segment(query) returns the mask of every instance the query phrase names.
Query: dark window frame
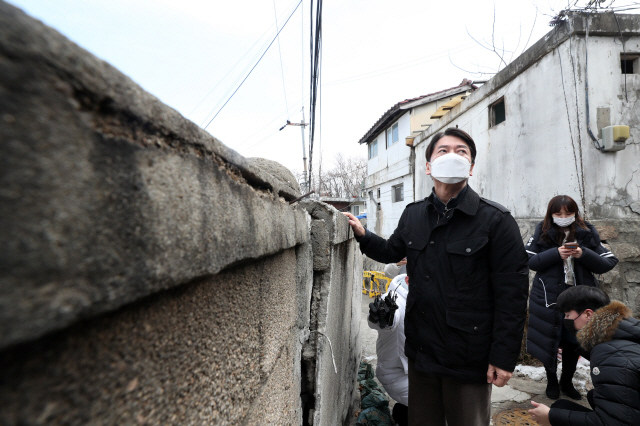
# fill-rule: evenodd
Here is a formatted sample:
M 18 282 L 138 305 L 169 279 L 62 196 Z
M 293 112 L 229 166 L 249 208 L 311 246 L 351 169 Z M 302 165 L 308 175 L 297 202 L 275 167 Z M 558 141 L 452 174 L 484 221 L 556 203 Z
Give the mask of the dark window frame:
M 620 53 L 620 63 L 621 75 L 628 74 L 640 74 L 640 53 L 633 52 Z
M 505 99 L 504 96 L 489 105 L 489 128 L 492 128 L 506 121 L 506 115 L 507 115 Z
M 400 184 L 392 186 L 392 203 L 394 203 L 404 201 L 404 183 L 400 183 Z M 399 189 L 399 198 L 397 192 Z

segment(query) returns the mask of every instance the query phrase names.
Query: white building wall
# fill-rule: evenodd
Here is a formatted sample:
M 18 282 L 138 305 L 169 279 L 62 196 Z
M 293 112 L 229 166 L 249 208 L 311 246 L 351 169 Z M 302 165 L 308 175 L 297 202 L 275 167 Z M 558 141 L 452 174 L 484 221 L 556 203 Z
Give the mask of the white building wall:
M 410 161 L 411 147 L 405 145 L 405 138 L 411 134 L 410 123 L 410 111 L 406 111 L 398 120 L 399 141 L 387 149 L 384 131 L 377 137 L 378 145 L 378 156 L 368 160 L 368 174 L 366 182 L 366 193 L 373 191 L 373 195 L 380 204 L 379 211 L 371 200 L 367 201 L 367 225 L 373 232 L 386 238 L 394 231 L 404 208 L 408 203 L 413 202 L 413 180 Z M 404 183 L 404 200 L 394 203 L 391 196 L 392 186 Z M 379 187 L 381 195 L 378 200 L 377 191 Z
M 611 107 L 611 124 L 625 124 L 631 126 L 631 136 L 624 151 L 603 153 L 596 150 L 587 132 L 585 117 L 585 36 L 574 36 L 572 42 L 566 41 L 492 94 L 490 84 L 485 85 L 437 122 L 416 141 L 416 197 L 426 197 L 432 189 L 432 180 L 425 175 L 425 153 L 428 142 L 436 132 L 456 126 L 470 133 L 476 142 L 478 151 L 474 174 L 468 183 L 481 195 L 505 205 L 518 218 L 544 217 L 548 202 L 554 195 L 567 194 L 573 197 L 583 209 L 579 188 L 583 178 L 588 218 L 621 218 L 640 214 L 640 110 L 634 106 L 640 99 L 640 75 L 627 75 L 627 92 L 629 101 L 625 101 L 624 78 L 620 70 L 620 55 L 622 47 L 618 39 L 611 37 L 588 37 L 590 124 L 596 134 L 596 112 L 598 107 Z M 489 106 L 503 95 L 505 100 L 506 121 L 489 129 Z M 626 51 L 640 52 L 640 37 L 632 37 L 626 41 Z M 575 80 L 571 62 L 570 48 L 573 48 Z M 580 143 L 582 148 L 582 167 L 580 159 Z

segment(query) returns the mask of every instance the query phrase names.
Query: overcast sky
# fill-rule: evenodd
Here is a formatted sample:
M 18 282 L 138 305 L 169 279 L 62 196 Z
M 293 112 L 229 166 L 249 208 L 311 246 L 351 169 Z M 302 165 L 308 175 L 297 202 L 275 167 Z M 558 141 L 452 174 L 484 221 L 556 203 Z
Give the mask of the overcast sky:
M 309 120 L 309 0 L 304 0 L 295 13 L 291 14 L 300 0 L 223 1 L 179 0 L 8 0 L 13 4 L 64 34 L 79 45 L 112 64 L 148 91 L 203 128 L 227 99 L 276 34 L 276 15 L 279 28 L 291 16 L 279 37 L 243 85 L 206 130 L 244 156 L 269 158 L 297 171 L 302 170 L 302 151 L 300 127 L 290 127 L 277 131 L 287 121 L 300 122 L 302 105 Z M 474 71 L 496 72 L 501 59 L 471 39 L 490 44 L 493 30 L 496 45 L 507 50 L 506 59 L 521 52 L 531 33 L 530 46 L 551 29 L 548 25 L 552 15 L 566 6 L 566 0 L 502 0 L 490 1 L 464 0 L 436 2 L 421 0 L 336 0 L 324 2 L 323 19 L 322 84 L 319 110 L 320 128 L 316 136 L 314 165 L 321 149 L 326 167 L 339 151 L 348 156 L 366 156 L 366 148 L 357 142 L 383 113 L 397 102 L 458 85 L 465 78 L 482 81 L 492 76 L 470 73 Z

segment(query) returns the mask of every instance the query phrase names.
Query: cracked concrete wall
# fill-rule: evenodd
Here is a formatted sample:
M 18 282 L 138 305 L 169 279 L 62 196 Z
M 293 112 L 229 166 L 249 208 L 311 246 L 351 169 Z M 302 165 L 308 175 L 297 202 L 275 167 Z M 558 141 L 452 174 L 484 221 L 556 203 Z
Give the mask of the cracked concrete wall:
M 363 259 L 350 227 L 344 215 L 328 204 L 306 201 L 300 204 L 308 211 L 312 218 L 313 270 L 313 287 L 311 305 L 310 337 L 303 349 L 303 361 L 307 375 L 309 398 L 303 413 L 305 424 L 317 426 L 348 424 L 350 415 L 358 407 L 356 402 L 359 395 L 355 380 L 360 360 L 361 350 L 359 322 L 360 314 L 362 269 Z M 331 244 L 322 244 L 322 250 L 316 250 L 317 239 Z
M 429 141 L 434 134 L 449 127 L 458 127 L 470 133 L 476 142 L 478 152 L 470 184 L 480 195 L 505 205 L 518 220 L 538 222 L 545 215 L 548 202 L 554 195 L 567 194 L 574 198 L 590 222 L 619 229 L 619 236 L 610 240 L 613 251 L 620 259 L 620 264 L 605 277 L 612 295 L 628 303 L 636 312 L 640 311 L 640 301 L 637 296 L 640 291 L 636 272 L 640 269 L 632 248 L 640 245 L 640 109 L 638 103 L 640 96 L 640 64 L 636 61 L 636 74 L 621 75 L 620 59 L 623 52 L 640 52 L 640 17 L 636 15 L 617 15 L 617 19 L 611 14 L 593 14 L 589 16 L 589 38 L 586 42 L 586 17 L 580 14 L 570 15 L 567 22 L 556 27 L 459 105 L 415 139 L 416 158 L 423 158 Z M 600 152 L 595 148 L 587 130 L 586 97 L 587 70 L 589 89 L 589 124 L 595 135 L 602 126 L 622 124 L 630 126 L 631 135 L 624 150 L 616 152 Z M 425 175 L 425 161 L 416 163 L 416 195 L 425 198 L 432 189 L 432 179 Z M 506 115 L 505 122 L 490 126 L 491 104 L 504 99 Z M 598 111 L 607 111 L 608 119 L 604 120 Z
M 354 267 L 355 243 L 343 217 L 332 213 L 330 230 L 324 233 L 304 206 L 288 203 L 301 194 L 293 174 L 270 160 L 244 158 L 146 92 L 120 72 L 16 8 L 0 1 L 0 236 L 0 262 L 0 422 L 4 424 L 303 424 L 303 395 L 308 386 L 303 353 L 313 340 L 316 377 L 313 389 L 318 408 L 314 413 L 315 424 L 332 424 L 334 413 L 320 407 L 351 406 L 353 395 L 323 377 L 331 361 L 329 347 L 316 330 L 331 338 L 341 379 L 355 383 L 356 370 L 351 368 L 360 315 L 352 296 L 357 293 L 361 271 Z M 332 278 L 317 286 L 316 266 Z

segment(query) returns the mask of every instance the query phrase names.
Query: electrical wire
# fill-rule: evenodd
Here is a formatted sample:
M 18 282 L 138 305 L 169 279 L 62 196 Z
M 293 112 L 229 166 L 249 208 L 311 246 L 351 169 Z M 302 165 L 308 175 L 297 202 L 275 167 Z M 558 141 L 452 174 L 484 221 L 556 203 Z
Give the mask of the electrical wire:
M 617 26 L 620 34 L 620 37 L 623 49 L 623 55 L 626 60 L 626 52 L 625 43 L 617 17 L 614 11 L 613 15 L 616 21 Z M 628 103 L 627 82 L 627 74 L 626 70 L 623 70 L 624 74 L 625 99 Z
M 285 27 L 291 18 L 302 2 L 302 0 L 300 0 L 296 7 L 287 19 L 274 38 L 267 47 L 256 63 L 251 69 L 244 79 L 218 111 L 214 116 L 204 128 L 205 130 L 224 108 L 237 92 L 251 74 L 256 67 L 268 51 L 271 46 Z
M 310 113 L 309 149 L 309 188 L 312 188 L 312 181 L 313 151 L 315 137 L 316 121 L 316 108 L 318 96 L 318 89 L 320 77 L 320 69 L 321 54 L 320 56 L 322 41 L 322 12 L 323 0 L 316 0 L 315 28 L 312 23 L 311 40 L 311 68 Z M 313 7 L 311 13 L 311 20 L 313 24 Z
M 187 115 L 187 117 L 191 116 L 197 109 L 215 90 L 238 65 L 242 62 L 245 57 L 251 53 L 256 46 L 267 34 L 271 32 L 273 25 L 271 25 L 256 41 L 238 61 L 219 81 L 198 103 Z M 265 46 L 268 41 L 267 39 L 263 45 L 239 74 L 235 81 L 230 86 L 226 93 L 221 98 L 221 99 L 211 111 L 215 111 L 222 102 L 245 73 L 256 59 Z M 204 126 L 212 112 L 209 112 L 206 116 L 200 126 Z M 288 7 L 289 10 L 295 4 L 295 0 Z M 276 30 L 277 32 L 277 25 Z
M 574 159 L 574 163 L 576 171 L 576 176 L 578 180 L 579 189 L 583 206 L 583 211 L 585 211 L 585 199 L 583 190 L 583 186 L 579 182 L 584 180 L 584 176 L 581 172 L 578 167 L 578 163 L 575 144 L 573 136 L 572 123 L 571 125 L 570 115 L 564 81 L 564 76 L 562 62 L 562 52 L 560 51 L 560 47 L 557 41 L 557 33 L 560 26 L 556 26 L 553 30 L 556 42 L 556 47 L 558 50 L 558 56 L 560 68 L 561 80 L 562 85 L 567 118 L 568 125 L 572 147 Z M 572 55 L 571 50 L 568 54 Z M 578 131 L 579 134 L 579 128 Z
M 247 51 L 236 63 L 234 66 L 229 69 L 229 70 L 209 92 L 205 95 L 191 111 L 187 114 L 187 118 L 203 103 L 226 78 L 242 61 L 253 49 L 270 30 L 271 26 Z
M 277 37 L 278 43 L 278 49 L 281 68 L 281 72 L 283 89 L 284 95 L 287 119 L 289 118 L 288 114 L 289 110 L 286 92 L 286 88 L 285 83 L 283 67 L 281 51 L 281 46 L 280 44 L 279 35 Z M 277 15 L 275 0 L 273 0 L 274 11 L 275 19 L 276 29 L 278 28 Z
M 427 56 L 403 63 L 356 75 L 337 80 L 331 81 L 323 84 L 324 87 L 354 82 L 364 79 L 376 77 L 421 65 L 441 59 L 452 53 L 459 53 L 473 47 L 474 43 L 469 43 L 452 49 L 435 53 Z

